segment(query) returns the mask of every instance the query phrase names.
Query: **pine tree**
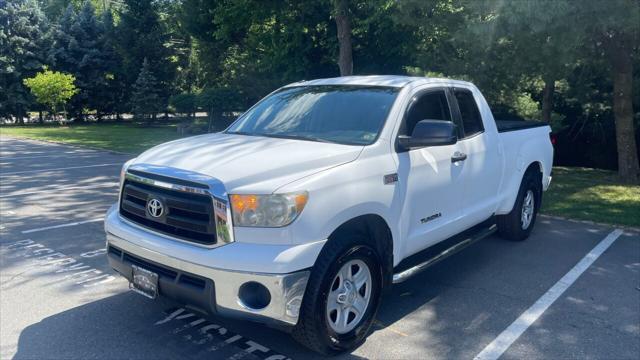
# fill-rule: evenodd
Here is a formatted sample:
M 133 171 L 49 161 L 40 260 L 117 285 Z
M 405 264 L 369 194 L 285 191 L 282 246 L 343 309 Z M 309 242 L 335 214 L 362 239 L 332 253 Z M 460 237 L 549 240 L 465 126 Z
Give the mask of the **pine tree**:
M 158 82 L 158 93 L 161 105 L 165 108 L 170 92 L 171 85 L 175 76 L 175 66 L 171 60 L 171 53 L 165 45 L 169 41 L 166 30 L 161 21 L 156 6 L 156 2 L 149 0 L 124 0 L 125 5 L 119 13 L 120 20 L 117 27 L 118 39 L 118 50 L 123 59 L 123 69 L 127 84 L 132 85 L 136 80 L 135 76 L 143 64 L 143 60 L 146 58 L 155 75 Z
M 75 76 L 79 61 L 75 58 L 78 56 L 72 53 L 71 48 L 74 41 L 71 30 L 76 20 L 77 15 L 75 9 L 72 4 L 68 4 L 64 10 L 57 23 L 53 25 L 52 34 L 52 45 L 49 50 L 48 62 L 54 70 L 72 74 Z M 67 104 L 67 112 L 73 116 L 80 115 L 82 107 L 80 98 L 84 98 L 84 94 L 78 94 L 73 101 Z
M 22 78 L 31 77 L 42 69 L 46 56 L 44 51 L 48 46 L 48 34 L 49 23 L 35 0 L 0 0 L 0 117 L 15 116 L 20 123 L 30 106 L 34 104 L 33 98 L 22 82 Z
M 93 97 L 89 99 L 89 106 L 97 111 L 98 119 L 103 115 L 108 114 L 117 114 L 125 110 L 122 104 L 127 102 L 123 100 L 125 85 L 121 59 L 117 53 L 115 48 L 116 40 L 116 36 L 113 15 L 111 11 L 103 11 L 99 20 L 100 32 L 98 41 L 98 45 L 101 50 L 101 68 L 103 71 L 96 80 L 100 82 L 94 89 L 94 93 Z
M 52 22 L 57 22 L 64 13 L 70 3 L 72 3 L 72 0 L 38 0 L 41 4 L 43 11 L 47 17 Z
M 53 65 L 54 69 L 73 74 L 76 78 L 79 93 L 69 105 L 70 113 L 82 119 L 84 109 L 103 109 L 102 103 L 104 93 L 103 89 L 107 86 L 113 71 L 115 55 L 112 50 L 108 49 L 105 42 L 105 29 L 95 16 L 95 9 L 90 1 L 85 1 L 77 15 L 72 5 L 68 6 L 60 20 L 54 35 L 54 45 L 50 52 L 50 59 Z
M 103 85 L 104 73 L 104 66 L 102 56 L 102 50 L 99 46 L 99 41 L 100 31 L 97 20 L 95 16 L 95 9 L 90 1 L 86 1 L 78 13 L 75 21 L 71 28 L 71 35 L 74 41 L 70 45 L 70 49 L 77 61 L 77 67 L 75 71 L 75 75 L 77 79 L 77 84 L 80 91 L 76 99 L 76 108 L 82 113 L 83 107 L 87 106 L 92 107 L 97 99 L 95 96 L 95 90 Z
M 77 62 L 72 55 L 69 49 L 73 40 L 71 33 L 71 27 L 72 27 L 76 17 L 76 13 L 74 8 L 70 3 L 64 11 L 57 24 L 54 24 L 52 31 L 52 39 L 53 43 L 49 51 L 49 56 L 48 60 L 55 68 L 69 73 L 77 67 Z
M 131 107 L 135 118 L 147 121 L 155 120 L 156 114 L 165 108 L 162 103 L 159 89 L 158 88 L 158 82 L 151 70 L 149 62 L 145 57 L 137 79 L 133 87 L 133 91 L 131 101 Z

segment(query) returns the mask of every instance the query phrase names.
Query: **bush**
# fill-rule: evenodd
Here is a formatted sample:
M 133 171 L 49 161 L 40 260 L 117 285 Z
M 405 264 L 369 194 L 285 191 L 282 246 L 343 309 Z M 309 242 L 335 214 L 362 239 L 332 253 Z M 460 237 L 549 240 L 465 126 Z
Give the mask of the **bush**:
M 187 114 L 188 117 L 190 117 L 197 111 L 198 107 L 197 108 L 198 95 L 191 93 L 183 93 L 171 97 L 169 103 L 173 108 L 175 112 L 180 113 Z
M 229 88 L 207 88 L 198 96 L 197 100 L 198 106 L 208 112 L 212 111 L 219 113 L 241 110 L 244 106 L 244 99 L 241 92 L 235 89 Z

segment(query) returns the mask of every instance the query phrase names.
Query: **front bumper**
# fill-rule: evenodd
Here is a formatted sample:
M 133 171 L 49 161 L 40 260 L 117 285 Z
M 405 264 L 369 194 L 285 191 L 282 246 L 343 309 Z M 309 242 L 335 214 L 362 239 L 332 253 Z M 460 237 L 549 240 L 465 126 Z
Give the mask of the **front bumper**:
M 295 326 L 298 320 L 299 310 L 310 273 L 308 269 L 284 273 L 272 273 L 221 269 L 169 255 L 179 253 L 179 248 L 187 245 L 175 243 L 173 250 L 164 245 L 161 252 L 139 245 L 153 239 L 156 235 L 148 234 L 125 223 L 117 215 L 117 210 L 113 209 L 107 215 L 105 226 L 107 233 L 108 259 L 111 266 L 127 279 L 132 280 L 132 265 L 137 265 L 159 274 L 158 286 L 159 294 L 204 312 L 242 318 L 261 322 Z M 240 299 L 239 292 L 242 285 L 252 282 L 260 284 L 268 290 L 270 297 L 268 305 L 259 309 L 250 307 Z M 215 249 L 205 249 L 193 247 L 198 251 L 209 252 L 217 252 L 234 245 L 228 245 Z M 249 262 L 252 255 L 245 254 Z M 274 263 L 273 268 L 278 268 Z

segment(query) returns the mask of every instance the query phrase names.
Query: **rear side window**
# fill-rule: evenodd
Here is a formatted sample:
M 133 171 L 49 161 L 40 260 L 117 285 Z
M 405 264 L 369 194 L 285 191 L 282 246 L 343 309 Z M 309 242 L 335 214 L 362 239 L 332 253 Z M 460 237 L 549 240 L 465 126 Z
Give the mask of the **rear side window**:
M 406 135 L 411 135 L 416 124 L 422 120 L 442 120 L 451 121 L 451 114 L 444 90 L 439 90 L 419 95 L 412 101 L 406 117 Z
M 463 89 L 455 89 L 454 94 L 457 101 L 460 112 L 464 133 L 464 137 L 468 137 L 483 132 L 484 130 L 481 116 L 475 100 L 471 91 Z

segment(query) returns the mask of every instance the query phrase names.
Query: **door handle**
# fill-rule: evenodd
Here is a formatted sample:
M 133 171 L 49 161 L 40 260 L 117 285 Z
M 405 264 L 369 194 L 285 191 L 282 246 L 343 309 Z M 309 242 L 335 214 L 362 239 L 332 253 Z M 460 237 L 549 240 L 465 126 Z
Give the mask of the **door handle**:
M 457 151 L 456 151 L 451 158 L 451 162 L 454 163 L 461 161 L 463 161 L 467 159 L 467 155 L 464 153 Z

